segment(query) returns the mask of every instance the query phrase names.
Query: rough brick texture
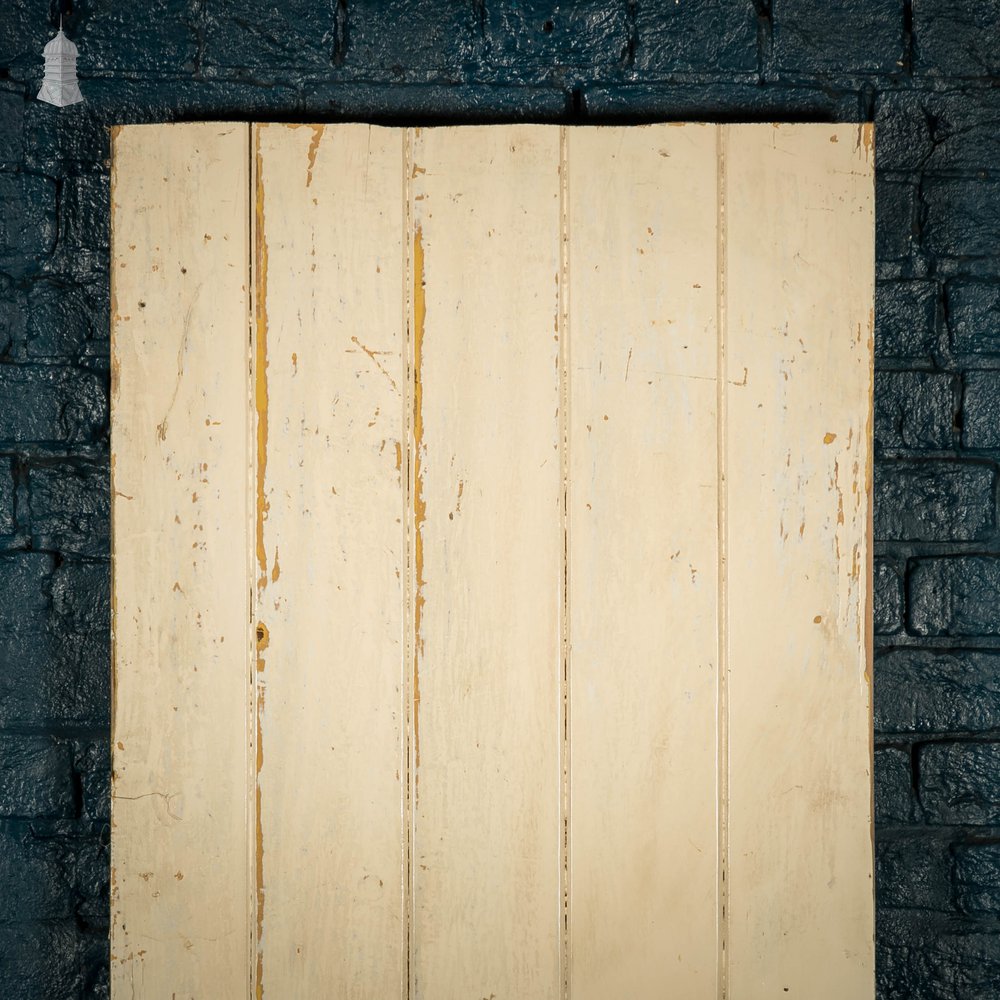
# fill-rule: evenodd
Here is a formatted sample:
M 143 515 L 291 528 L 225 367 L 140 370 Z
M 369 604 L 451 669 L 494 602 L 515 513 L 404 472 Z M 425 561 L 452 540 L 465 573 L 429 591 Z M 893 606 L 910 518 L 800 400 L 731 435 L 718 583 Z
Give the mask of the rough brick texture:
M 53 31 L 44 2 L 12 0 L 0 6 L 0 586 L 0 995 L 7 1000 L 107 997 L 109 647 L 108 642 L 108 125 L 194 119 L 360 120 L 420 124 L 525 120 L 584 124 L 665 120 L 875 120 L 877 145 L 875 471 L 876 543 L 874 578 L 878 987 L 880 1000 L 996 1000 L 1000 978 L 1000 544 L 995 511 L 1000 434 L 1000 51 L 1000 0 L 635 0 L 324 0 L 154 0 L 141 7 L 102 0 L 78 0 L 65 26 L 79 47 L 84 104 L 59 111 L 34 100 L 41 74 L 41 48 Z

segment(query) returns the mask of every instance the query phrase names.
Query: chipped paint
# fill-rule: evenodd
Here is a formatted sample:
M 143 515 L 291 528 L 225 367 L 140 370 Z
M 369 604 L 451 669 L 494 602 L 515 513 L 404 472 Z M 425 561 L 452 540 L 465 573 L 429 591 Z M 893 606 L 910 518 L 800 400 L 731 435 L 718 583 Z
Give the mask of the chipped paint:
M 255 149 L 254 252 L 255 256 L 254 289 L 255 312 L 252 383 L 256 430 L 254 464 L 256 486 L 255 547 L 258 566 L 257 587 L 258 603 L 268 583 L 264 525 L 267 516 L 266 483 L 268 435 L 267 337 L 268 333 L 267 296 L 268 256 L 265 222 L 265 201 L 260 132 L 259 127 L 255 135 Z M 254 982 L 257 1000 L 263 1000 L 264 949 L 263 939 L 266 896 L 263 865 L 264 847 L 261 794 L 261 777 L 264 761 L 263 723 L 265 704 L 265 683 L 262 677 L 266 665 L 263 653 L 269 643 L 267 628 L 263 623 L 257 623 L 256 632 L 255 685 L 256 689 L 254 734 L 255 740 L 254 808 L 255 814 L 254 866 L 255 896 L 255 945 L 256 957 Z
M 866 160 L 870 160 L 874 144 L 874 122 L 866 122 L 859 127 L 860 143 L 864 146 Z
M 424 498 L 423 463 L 424 444 L 423 403 L 423 347 L 426 312 L 425 283 L 425 263 L 422 230 L 419 225 L 414 229 L 413 248 L 413 406 L 412 423 L 414 466 L 413 511 L 414 553 L 414 587 L 413 604 L 414 626 L 413 677 L 412 699 L 413 703 L 412 737 L 415 770 L 420 768 L 419 717 L 420 703 L 419 662 L 423 652 L 422 617 L 424 602 L 424 524 L 426 517 L 426 502 Z M 419 784 L 419 774 L 414 774 L 414 788 Z
M 267 581 L 267 556 L 264 540 L 264 524 L 268 509 L 265 487 L 266 481 L 268 429 L 267 337 L 268 329 L 267 300 L 267 280 L 268 250 L 265 232 L 265 212 L 262 156 L 258 145 L 256 152 L 255 233 L 255 330 L 253 374 L 254 400 L 256 423 L 256 547 L 259 574 L 257 590 L 262 591 Z
M 310 126 L 313 133 L 308 150 L 307 157 L 307 167 L 306 188 L 310 187 L 313 179 L 313 173 L 315 166 L 320 143 L 324 133 L 324 126 L 320 124 Z

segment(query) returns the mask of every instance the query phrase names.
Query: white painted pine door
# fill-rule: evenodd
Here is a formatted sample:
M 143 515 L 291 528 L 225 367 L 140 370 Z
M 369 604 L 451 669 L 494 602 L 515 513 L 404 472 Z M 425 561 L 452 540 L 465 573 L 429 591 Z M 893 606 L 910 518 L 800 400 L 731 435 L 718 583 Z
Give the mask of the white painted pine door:
M 124 127 L 115 133 L 113 207 L 114 770 L 111 983 L 116 999 L 547 1000 L 838 1000 L 873 997 L 870 699 L 870 539 L 873 193 L 870 125 L 396 128 L 212 124 Z

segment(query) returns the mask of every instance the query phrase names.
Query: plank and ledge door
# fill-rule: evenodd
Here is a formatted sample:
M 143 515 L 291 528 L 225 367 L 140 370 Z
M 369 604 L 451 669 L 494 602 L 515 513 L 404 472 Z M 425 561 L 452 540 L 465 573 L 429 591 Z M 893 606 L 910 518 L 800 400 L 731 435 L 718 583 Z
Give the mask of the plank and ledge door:
M 115 132 L 113 186 L 114 757 L 112 847 L 112 989 L 114 998 L 404 1000 L 734 1000 L 873 997 L 869 626 L 873 202 L 871 126 L 770 125 L 577 128 L 510 126 L 428 129 L 212 124 L 125 127 Z

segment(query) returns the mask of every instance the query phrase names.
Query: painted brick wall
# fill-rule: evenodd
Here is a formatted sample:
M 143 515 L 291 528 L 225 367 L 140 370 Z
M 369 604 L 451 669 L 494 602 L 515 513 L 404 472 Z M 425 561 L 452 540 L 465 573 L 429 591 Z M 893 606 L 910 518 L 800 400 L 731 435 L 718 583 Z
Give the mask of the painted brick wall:
M 0 13 L 0 640 L 0 997 L 52 999 L 107 996 L 108 761 L 108 124 L 197 119 L 360 120 L 398 124 L 524 120 L 576 123 L 653 121 L 663 119 L 877 121 L 876 659 L 875 686 L 879 992 L 882 1000 L 989 1000 L 1000 996 L 1000 542 L 996 507 L 1000 430 L 1000 55 L 1000 0 L 578 0 L 561 4 L 535 0 L 153 0 L 142 5 L 80 0 L 66 27 L 78 44 L 85 105 L 59 111 L 36 101 L 43 45 L 52 32 L 45 0 L 6 0 Z

